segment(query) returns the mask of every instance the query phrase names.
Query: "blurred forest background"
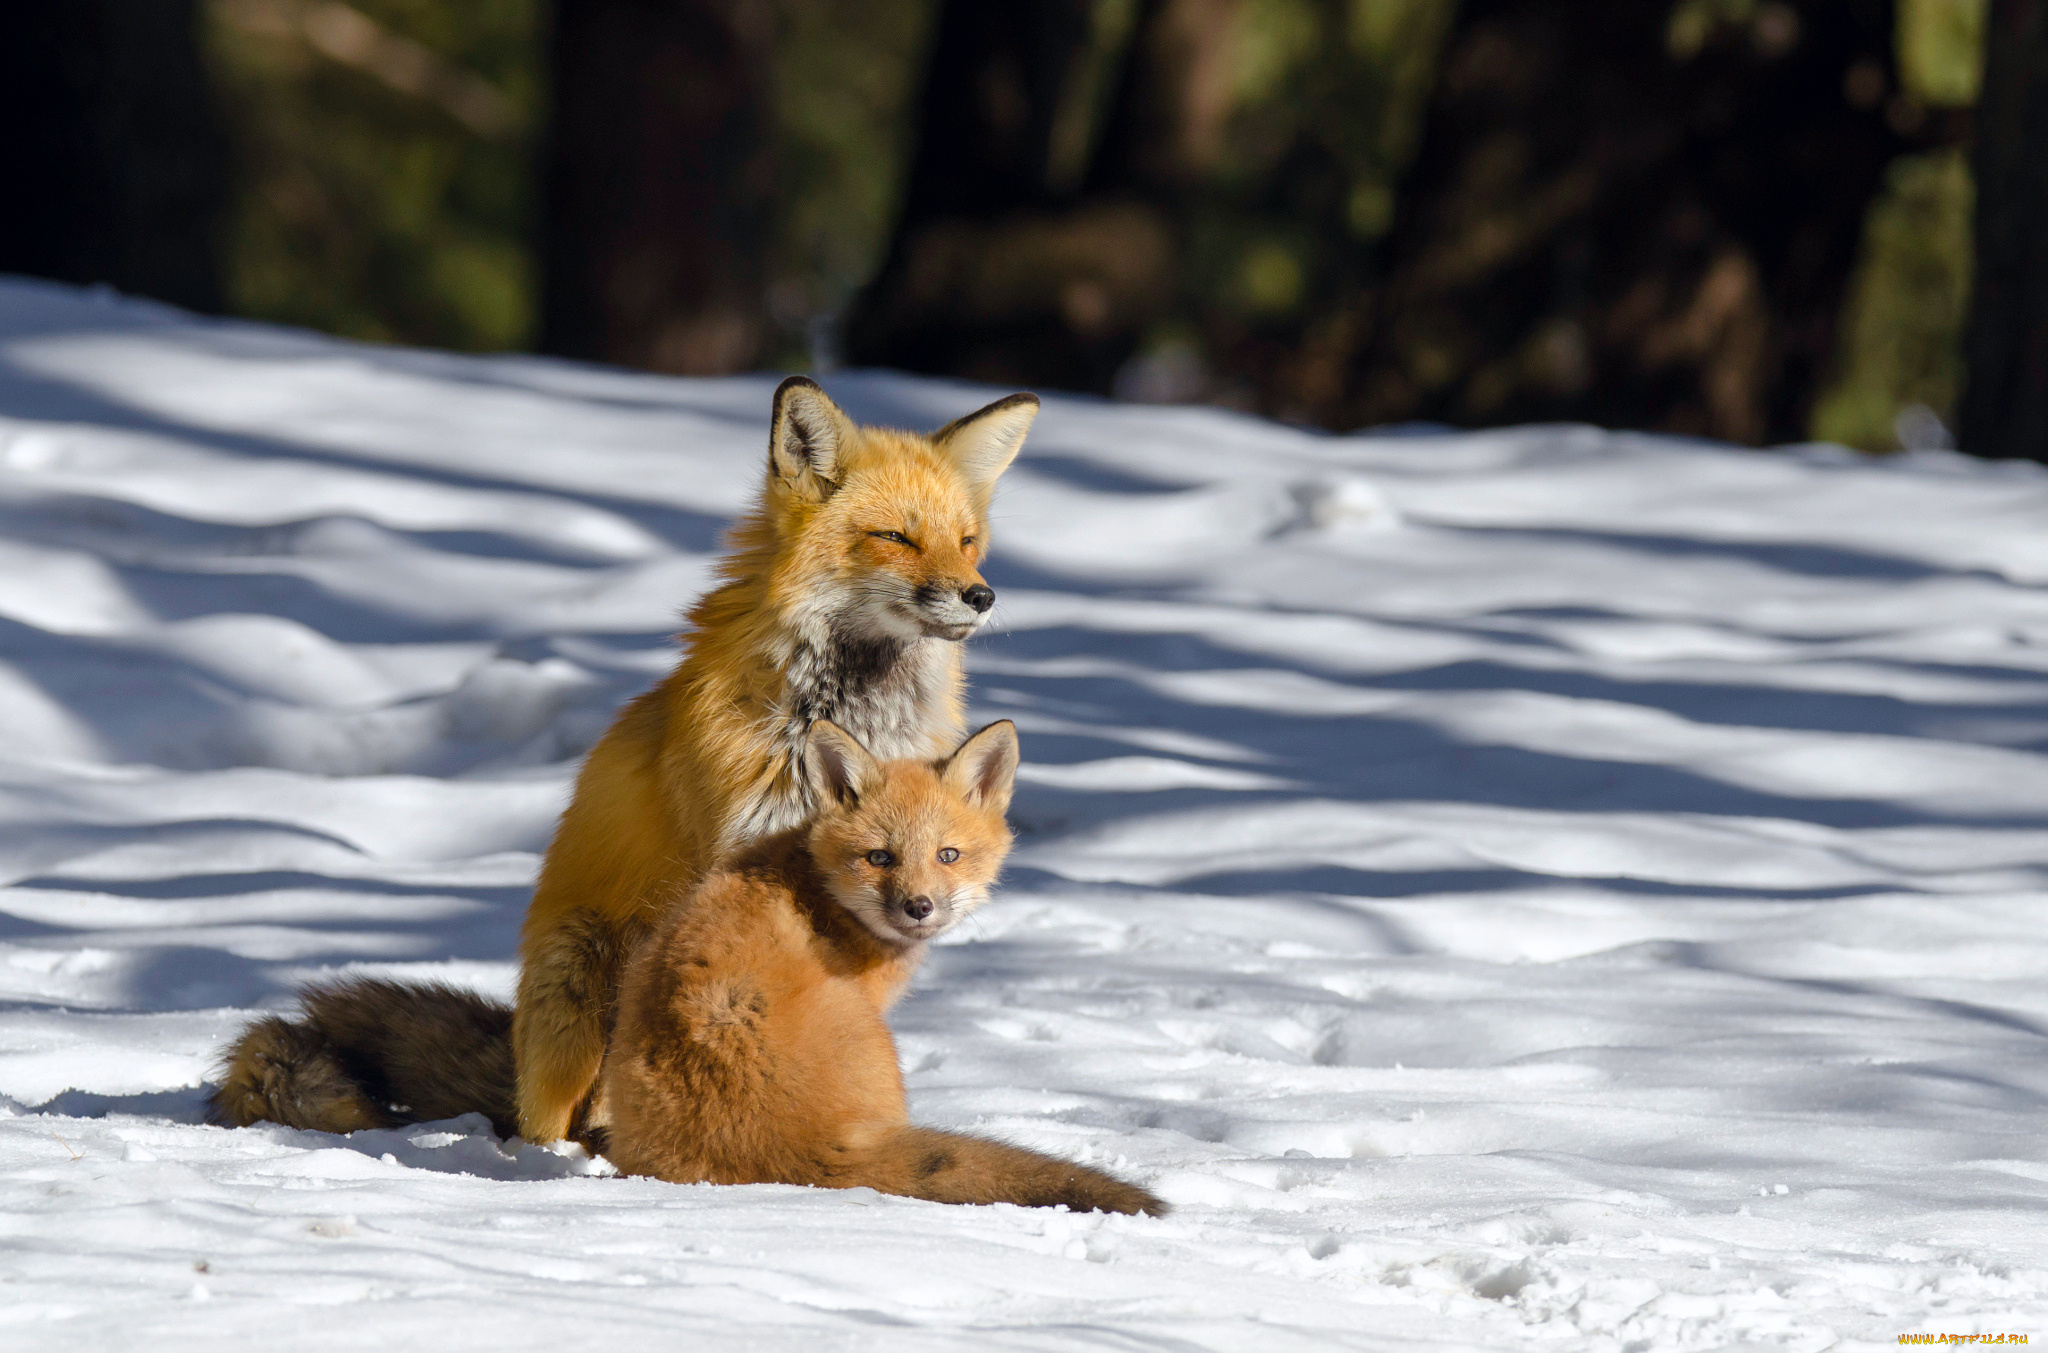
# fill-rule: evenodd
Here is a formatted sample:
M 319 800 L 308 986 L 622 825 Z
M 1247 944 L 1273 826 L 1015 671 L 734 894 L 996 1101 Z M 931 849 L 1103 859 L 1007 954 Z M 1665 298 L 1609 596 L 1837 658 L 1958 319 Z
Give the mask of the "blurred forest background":
M 369 339 L 481 351 L 533 350 L 688 374 L 869 364 L 1146 400 L 1212 402 L 1337 429 L 1429 419 L 1464 426 L 1564 418 L 1769 444 L 1817 437 L 1875 451 L 1951 444 L 1972 352 L 1980 402 L 2048 373 L 2036 320 L 2006 313 L 2002 338 L 1965 331 L 2011 301 L 2013 260 L 1972 282 L 1984 239 L 2025 254 L 2026 211 L 1976 220 L 1973 166 L 2006 164 L 2023 208 L 2047 143 L 2048 13 L 2031 0 L 770 0 L 69 0 L 6 20 L 0 103 L 16 136 L 0 172 L 24 191 L 0 226 L 0 269 L 109 284 L 191 306 Z M 2048 455 L 2048 391 L 2021 392 L 2028 414 L 1984 413 L 1980 451 Z M 2018 54 L 2004 112 L 1977 106 L 2002 44 Z M 1987 124 L 2005 128 L 2005 150 L 1978 145 Z M 2017 27 L 1986 40 L 1989 8 Z

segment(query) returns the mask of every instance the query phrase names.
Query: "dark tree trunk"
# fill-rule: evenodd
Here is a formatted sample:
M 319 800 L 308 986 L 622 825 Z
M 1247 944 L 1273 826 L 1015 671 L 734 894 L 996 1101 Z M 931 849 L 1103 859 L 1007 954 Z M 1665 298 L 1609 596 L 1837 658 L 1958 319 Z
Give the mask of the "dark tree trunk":
M 1027 0 L 1003 5 L 954 0 L 942 6 L 926 65 L 918 143 L 904 191 L 904 217 L 926 219 L 951 216 L 990 219 L 1021 209 L 1044 208 L 1056 202 L 1051 178 L 1054 130 L 1069 78 L 1089 36 L 1093 0 Z
M 1165 306 L 1171 290 L 1171 240 L 1158 212 L 1129 196 L 1089 190 L 1097 75 L 1093 0 L 944 0 L 919 101 L 919 127 L 903 204 L 883 266 L 856 303 L 847 325 L 847 355 L 855 362 L 1006 383 L 1104 391 L 1147 323 Z
M 1965 347 L 1967 381 L 1959 418 L 1959 443 L 1962 450 L 1984 456 L 2048 461 L 2048 0 L 1993 0 L 1988 22 L 1985 79 L 1977 114 L 1975 276 Z
M 1455 24 L 1418 158 L 1407 179 L 1348 419 L 1351 424 L 1427 419 L 1466 425 L 1568 419 L 1761 443 L 1803 438 L 1868 207 L 1900 142 L 1883 115 L 1894 87 L 1889 0 L 1765 0 L 1747 22 L 1686 30 L 1671 4 L 1634 0 L 1466 0 Z
M 770 132 L 767 7 L 749 0 L 561 0 L 556 9 L 552 56 L 554 107 L 542 247 L 543 286 L 542 349 L 561 355 L 684 374 L 721 374 L 747 369 L 759 361 L 768 335 L 764 263 L 773 190 Z
M 220 299 L 217 239 L 225 193 L 225 152 L 198 49 L 194 0 L 64 0 L 14 5 L 0 25 L 0 180 L 7 185 L 7 207 L 0 211 L 0 270 L 75 282 L 100 283 L 196 309 L 217 310 Z

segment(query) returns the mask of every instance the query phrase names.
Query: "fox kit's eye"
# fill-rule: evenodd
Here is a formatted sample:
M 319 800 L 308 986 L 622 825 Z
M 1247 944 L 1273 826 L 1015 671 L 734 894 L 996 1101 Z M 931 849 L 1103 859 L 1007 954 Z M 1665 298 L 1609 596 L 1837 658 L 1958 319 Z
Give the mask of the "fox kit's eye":
M 886 868 L 892 866 L 895 862 L 895 858 L 891 852 L 881 849 L 869 851 L 865 858 L 870 865 L 879 868 Z
M 952 864 L 958 860 L 960 852 L 956 848 L 947 847 L 939 850 L 937 854 L 938 861 L 943 864 Z
M 963 549 L 972 548 L 977 542 L 977 538 L 973 536 L 967 536 L 962 538 L 960 544 Z
M 884 531 L 870 531 L 868 535 L 894 543 L 916 548 L 915 543 L 900 531 L 888 530 Z

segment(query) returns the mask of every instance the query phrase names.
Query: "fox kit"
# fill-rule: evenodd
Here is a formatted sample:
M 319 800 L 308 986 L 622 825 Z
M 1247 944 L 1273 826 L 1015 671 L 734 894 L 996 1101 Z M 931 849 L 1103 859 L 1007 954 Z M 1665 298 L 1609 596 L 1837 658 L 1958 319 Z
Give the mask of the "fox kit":
M 915 1127 L 908 1122 L 895 1045 L 884 1018 L 936 936 L 983 903 L 1012 840 L 1003 819 L 1018 758 L 1015 727 L 1005 720 L 981 730 L 945 761 L 877 761 L 847 731 L 820 719 L 807 732 L 803 763 L 821 807 L 810 825 L 766 838 L 714 870 L 637 953 L 627 970 L 603 1075 L 610 1116 L 606 1154 L 622 1171 L 680 1182 L 770 1182 L 852 1187 L 954 1203 L 993 1203 L 1161 1214 L 1165 1207 L 1148 1192 L 1088 1168 L 980 1138 Z
M 1012 395 L 927 436 L 856 426 L 812 381 L 791 377 L 775 392 L 766 480 L 759 506 L 737 526 L 721 585 L 694 608 L 682 663 L 658 686 L 630 704 L 591 752 L 545 859 L 521 935 L 522 966 L 513 1028 L 519 1132 L 529 1140 L 548 1141 L 603 1125 L 603 1105 L 592 1105 L 623 962 L 668 904 L 692 888 L 715 861 L 753 842 L 804 823 L 818 806 L 805 759 L 812 720 L 833 719 L 881 758 L 937 758 L 962 732 L 960 643 L 982 623 L 995 597 L 977 570 L 987 547 L 989 501 L 997 478 L 1014 458 L 1038 409 L 1035 395 Z

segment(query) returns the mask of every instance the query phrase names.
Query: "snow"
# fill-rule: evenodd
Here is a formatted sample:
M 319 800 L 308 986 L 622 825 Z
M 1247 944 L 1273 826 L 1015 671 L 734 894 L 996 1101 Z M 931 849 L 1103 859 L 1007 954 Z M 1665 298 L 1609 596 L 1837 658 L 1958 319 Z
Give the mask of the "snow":
M 1769 454 L 1568 427 L 1329 438 L 1222 413 L 1051 398 L 997 505 L 995 631 L 971 644 L 975 717 L 1013 717 L 1024 735 L 1018 850 L 999 900 L 940 948 L 896 1020 L 914 1115 L 1122 1170 L 1177 1205 L 1166 1220 L 934 1205 L 854 1191 L 692 1187 L 613 1177 L 602 1161 L 493 1138 L 479 1119 L 343 1137 L 202 1124 L 203 1087 L 225 1038 L 309 977 L 343 971 L 443 978 L 506 994 L 526 892 L 576 761 L 616 705 L 668 666 L 670 634 L 761 469 L 770 378 L 680 382 L 521 358 L 483 360 L 356 346 L 31 283 L 0 290 L 0 1337 L 10 1349 L 215 1348 L 231 1333 L 270 1348 L 1390 1349 L 1874 1348 L 1913 1332 L 2048 1334 L 2048 530 L 2048 474 L 1928 452 L 1874 461 L 1819 447 Z M 1001 392 L 869 373 L 826 382 L 857 417 L 930 428 Z

